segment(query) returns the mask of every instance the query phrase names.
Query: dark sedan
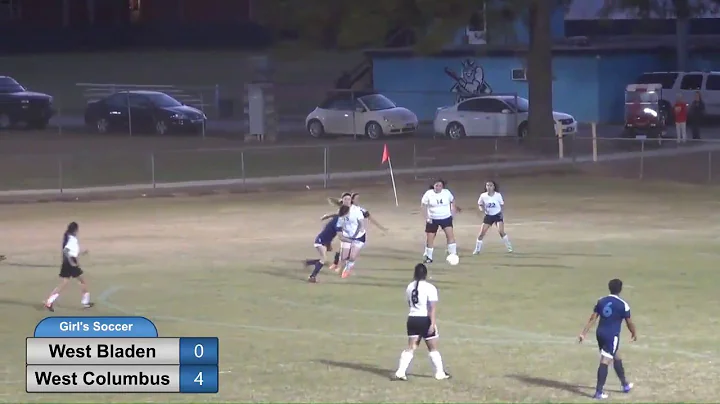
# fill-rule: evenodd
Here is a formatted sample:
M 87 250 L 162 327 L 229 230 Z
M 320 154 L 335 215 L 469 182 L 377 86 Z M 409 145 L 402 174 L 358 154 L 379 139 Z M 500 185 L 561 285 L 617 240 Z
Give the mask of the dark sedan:
M 18 124 L 25 123 L 29 128 L 42 129 L 47 126 L 53 113 L 52 106 L 53 97 L 46 94 L 28 91 L 13 78 L 6 76 L 0 76 L 0 129 L 8 129 Z
M 161 135 L 174 132 L 201 132 L 206 122 L 207 118 L 201 110 L 183 104 L 165 93 L 153 91 L 123 91 L 111 95 L 105 98 L 88 103 L 85 113 L 85 124 L 99 133 L 106 133 L 114 131 L 152 132 Z

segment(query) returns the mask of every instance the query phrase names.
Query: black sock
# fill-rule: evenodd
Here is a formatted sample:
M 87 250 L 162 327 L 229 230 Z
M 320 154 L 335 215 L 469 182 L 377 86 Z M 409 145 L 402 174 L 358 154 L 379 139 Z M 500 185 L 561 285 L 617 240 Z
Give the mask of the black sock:
M 604 386 L 605 385 L 608 374 L 608 365 L 604 363 L 600 363 L 597 373 L 597 379 L 596 392 L 600 393 L 603 392 Z
M 315 266 L 313 271 L 311 275 L 309 276 L 313 277 L 313 278 L 317 276 L 324 264 L 318 260 L 316 260 L 316 261 L 314 264 Z
M 336 252 L 338 253 L 335 253 L 333 264 L 337 266 L 340 260 L 340 252 Z
M 627 385 L 627 381 L 625 375 L 625 371 L 624 369 L 622 360 L 615 360 L 614 363 L 614 369 L 623 387 Z

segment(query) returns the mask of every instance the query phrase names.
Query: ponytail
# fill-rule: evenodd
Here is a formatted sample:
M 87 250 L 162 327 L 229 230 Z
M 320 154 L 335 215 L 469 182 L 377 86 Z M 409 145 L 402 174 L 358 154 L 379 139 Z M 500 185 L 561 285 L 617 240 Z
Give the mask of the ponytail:
M 417 264 L 414 269 L 414 276 L 415 284 L 414 288 L 411 293 L 411 302 L 414 308 L 419 302 L 419 291 L 418 293 L 419 286 L 419 282 L 426 279 L 427 275 L 427 267 L 423 264 Z
M 70 234 L 68 231 L 65 231 L 63 235 L 63 240 L 62 244 L 61 249 L 64 249 L 68 242 Z
M 342 205 L 342 201 L 343 200 L 330 197 L 327 198 L 328 203 L 332 206 L 336 206 L 338 207 Z

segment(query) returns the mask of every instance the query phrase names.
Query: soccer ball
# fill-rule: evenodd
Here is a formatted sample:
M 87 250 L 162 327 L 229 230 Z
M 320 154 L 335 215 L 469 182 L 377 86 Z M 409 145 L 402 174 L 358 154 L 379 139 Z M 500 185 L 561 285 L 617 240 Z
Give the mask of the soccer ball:
M 455 254 L 451 254 L 447 256 L 446 260 L 449 265 L 453 266 L 458 265 L 459 261 L 459 259 L 458 255 Z

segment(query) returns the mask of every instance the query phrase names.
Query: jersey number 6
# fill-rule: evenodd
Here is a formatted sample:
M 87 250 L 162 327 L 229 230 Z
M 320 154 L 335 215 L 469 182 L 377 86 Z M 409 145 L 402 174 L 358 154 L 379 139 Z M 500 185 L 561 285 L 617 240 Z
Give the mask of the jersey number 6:
M 608 303 L 603 307 L 602 312 L 603 317 L 607 317 L 606 318 L 611 316 L 613 312 L 612 307 L 612 303 Z

